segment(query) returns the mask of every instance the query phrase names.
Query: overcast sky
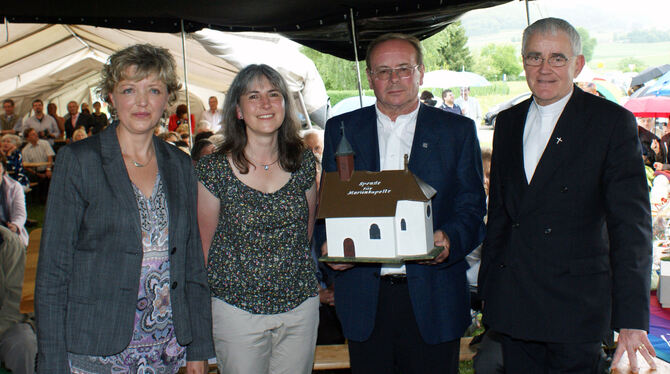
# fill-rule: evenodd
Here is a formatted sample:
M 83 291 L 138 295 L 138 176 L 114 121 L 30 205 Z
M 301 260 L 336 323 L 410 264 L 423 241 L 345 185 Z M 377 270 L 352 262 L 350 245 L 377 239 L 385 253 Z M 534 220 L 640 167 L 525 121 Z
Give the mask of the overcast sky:
M 540 18 L 551 16 L 563 18 L 577 27 L 581 26 L 593 32 L 616 32 L 625 33 L 635 29 L 648 29 L 653 28 L 670 31 L 670 0 L 537 0 L 529 2 L 531 22 Z M 470 34 L 469 25 L 480 32 L 475 32 L 481 34 L 486 30 L 487 20 L 497 19 L 499 24 L 489 30 L 491 34 L 499 31 L 499 27 L 508 28 L 525 26 L 526 18 L 525 3 L 521 1 L 514 1 L 501 6 L 469 12 L 462 17 L 463 23 Z

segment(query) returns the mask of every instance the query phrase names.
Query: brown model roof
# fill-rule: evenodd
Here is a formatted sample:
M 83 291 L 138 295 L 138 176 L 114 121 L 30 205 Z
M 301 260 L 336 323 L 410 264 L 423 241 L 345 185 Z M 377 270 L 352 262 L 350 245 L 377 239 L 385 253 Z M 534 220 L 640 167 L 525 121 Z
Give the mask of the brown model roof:
M 381 171 L 383 172 L 355 171 L 349 181 L 340 181 L 337 171 L 325 173 L 322 183 L 317 218 L 352 217 L 369 217 L 394 216 L 396 211 L 396 202 L 400 200 L 423 201 L 428 201 L 436 194 L 436 190 L 408 171 L 400 170 Z

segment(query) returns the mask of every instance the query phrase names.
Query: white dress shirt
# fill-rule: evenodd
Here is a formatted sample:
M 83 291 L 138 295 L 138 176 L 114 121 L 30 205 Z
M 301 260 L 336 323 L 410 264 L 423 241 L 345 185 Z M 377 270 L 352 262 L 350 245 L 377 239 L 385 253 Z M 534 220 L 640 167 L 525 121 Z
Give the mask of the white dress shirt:
M 413 111 L 407 114 L 398 116 L 394 122 L 379 110 L 379 107 L 375 104 L 377 117 L 377 126 L 379 150 L 380 170 L 400 170 L 404 169 L 404 154 L 410 155 L 416 126 L 417 117 L 420 105 Z M 381 269 L 381 275 L 392 274 L 405 274 L 406 270 L 404 264 L 384 264 Z
M 210 125 L 209 130 L 215 133 L 217 133 L 221 128 L 222 123 L 223 119 L 223 113 L 221 109 L 217 109 L 213 114 L 210 110 L 208 110 L 202 113 L 202 119 L 208 121 Z
M 570 93 L 556 102 L 545 106 L 539 106 L 534 99 L 531 103 L 526 119 L 523 136 L 523 153 L 525 174 L 529 185 L 543 153 L 554 130 L 555 126 L 567 103 L 572 94 L 572 89 Z

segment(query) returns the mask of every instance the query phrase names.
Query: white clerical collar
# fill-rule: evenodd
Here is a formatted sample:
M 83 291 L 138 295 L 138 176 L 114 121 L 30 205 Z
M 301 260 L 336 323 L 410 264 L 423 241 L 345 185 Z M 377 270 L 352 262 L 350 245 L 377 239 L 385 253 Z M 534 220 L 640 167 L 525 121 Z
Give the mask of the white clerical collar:
M 573 92 L 574 87 L 569 93 L 554 103 L 543 106 L 536 104 L 538 103 L 533 99 L 533 105 L 538 112 L 541 117 L 550 116 L 556 116 L 556 114 L 561 113 L 569 100 Z

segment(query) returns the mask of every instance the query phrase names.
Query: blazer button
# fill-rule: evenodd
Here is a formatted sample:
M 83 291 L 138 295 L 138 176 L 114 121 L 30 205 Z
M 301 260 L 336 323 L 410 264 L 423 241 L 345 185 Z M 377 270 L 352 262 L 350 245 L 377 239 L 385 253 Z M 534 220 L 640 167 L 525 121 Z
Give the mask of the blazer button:
M 505 267 L 505 264 L 501 264 L 503 263 L 499 264 L 499 268 L 502 269 L 506 268 Z
M 566 193 L 568 191 L 568 187 L 567 186 L 563 186 L 561 189 L 562 194 L 563 193 Z
M 513 228 L 519 228 L 520 226 L 520 224 L 518 222 L 514 222 L 512 225 Z
M 175 281 L 174 281 L 171 286 L 172 289 L 176 289 L 178 285 L 179 284 Z
M 170 253 L 173 255 L 176 253 L 177 249 L 176 247 L 173 247 Z
M 552 229 L 550 228 L 545 228 L 544 233 L 545 234 L 550 234 L 552 231 Z

